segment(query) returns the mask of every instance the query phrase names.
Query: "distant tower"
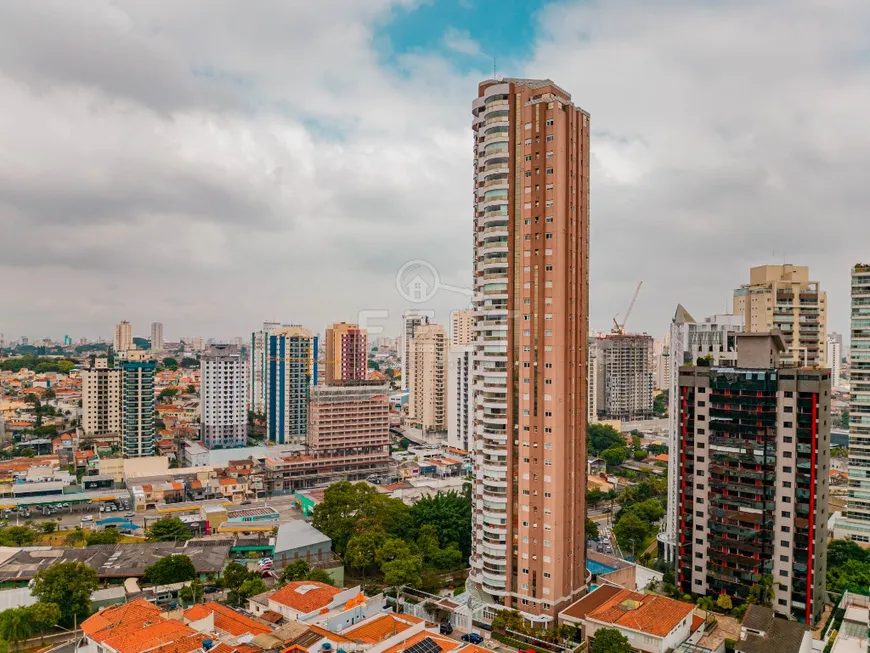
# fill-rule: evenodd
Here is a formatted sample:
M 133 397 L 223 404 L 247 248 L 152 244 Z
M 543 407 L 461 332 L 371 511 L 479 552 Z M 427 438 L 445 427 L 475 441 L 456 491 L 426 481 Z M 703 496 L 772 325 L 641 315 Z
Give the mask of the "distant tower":
M 159 322 L 155 322 L 151 324 L 151 334 L 150 347 L 153 352 L 162 351 L 164 347 L 163 324 Z
M 116 325 L 115 329 L 113 345 L 115 352 L 120 353 L 133 349 L 133 343 L 132 328 L 131 323 L 125 320 Z

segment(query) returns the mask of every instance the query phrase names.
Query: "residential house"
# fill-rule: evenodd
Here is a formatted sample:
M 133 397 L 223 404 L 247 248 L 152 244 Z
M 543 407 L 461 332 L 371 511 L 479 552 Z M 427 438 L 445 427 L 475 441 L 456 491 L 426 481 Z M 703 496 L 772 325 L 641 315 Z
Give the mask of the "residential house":
M 735 645 L 735 653 L 811 653 L 813 646 L 812 632 L 807 625 L 799 622 L 776 618 L 773 609 L 753 604 L 748 607 L 742 622 L 740 638 Z M 861 651 L 867 651 L 865 638 Z M 863 627 L 865 635 L 867 628 L 866 622 Z

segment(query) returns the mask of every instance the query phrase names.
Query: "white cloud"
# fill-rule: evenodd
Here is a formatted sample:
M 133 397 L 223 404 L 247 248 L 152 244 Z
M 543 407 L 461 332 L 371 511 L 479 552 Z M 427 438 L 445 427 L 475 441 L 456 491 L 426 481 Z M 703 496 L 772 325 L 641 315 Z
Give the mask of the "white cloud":
M 384 66 L 374 45 L 375 29 L 408 0 L 331 0 L 315 3 L 259 2 L 256 10 L 229 0 L 91 2 L 84 8 L 59 2 L 6 6 L 0 28 L 0 139 L 7 155 L 0 158 L 0 263 L 4 300 L 0 330 L 9 335 L 109 335 L 114 322 L 130 318 L 140 334 L 153 319 L 166 322 L 167 338 L 196 333 L 221 337 L 244 334 L 266 318 L 306 323 L 317 331 L 330 320 L 355 319 L 358 310 L 388 308 L 396 317 L 404 307 L 395 289 L 394 273 L 408 259 L 430 259 L 448 285 L 469 284 L 472 240 L 470 104 L 486 71 L 462 76 L 437 54 L 400 55 L 398 71 Z M 865 41 L 870 6 L 858 0 L 777 0 L 749 5 L 675 0 L 662 6 L 630 0 L 620 3 L 559 2 L 537 14 L 539 32 L 530 62 L 512 74 L 551 77 L 593 115 L 592 288 L 593 326 L 607 329 L 611 315 L 622 312 L 639 278 L 645 281 L 631 325 L 661 335 L 678 301 L 696 315 L 725 309 L 732 288 L 748 278 L 748 266 L 783 259 L 808 264 L 830 293 L 831 329 L 846 329 L 849 264 L 866 256 L 870 136 L 865 128 L 870 92 Z M 470 34 L 450 29 L 441 44 L 465 54 L 481 54 Z M 442 317 L 463 298 L 444 293 L 434 302 Z
M 443 46 L 450 50 L 458 53 L 472 56 L 481 54 L 481 50 L 479 44 L 473 39 L 468 31 L 460 30 L 454 27 L 450 27 L 445 33 L 443 39 Z

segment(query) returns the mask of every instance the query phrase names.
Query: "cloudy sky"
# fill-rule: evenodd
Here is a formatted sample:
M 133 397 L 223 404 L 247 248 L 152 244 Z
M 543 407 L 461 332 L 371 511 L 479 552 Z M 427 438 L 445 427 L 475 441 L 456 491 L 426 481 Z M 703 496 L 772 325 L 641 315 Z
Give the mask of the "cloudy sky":
M 146 335 L 150 321 L 163 321 L 168 340 L 192 334 L 222 338 L 248 333 L 264 320 L 302 323 L 319 332 L 328 321 L 357 320 L 361 311 L 387 311 L 386 332 L 397 332 L 398 316 L 408 304 L 396 289 L 396 272 L 410 259 L 429 261 L 447 286 L 468 287 L 471 273 L 472 193 L 471 103 L 479 80 L 491 76 L 495 56 L 499 75 L 551 77 L 593 116 L 591 327 L 604 330 L 615 313 L 623 313 L 639 279 L 645 281 L 629 327 L 662 335 L 678 301 L 697 317 L 724 309 L 753 264 L 806 263 L 829 292 L 831 330 L 847 330 L 849 266 L 870 257 L 870 129 L 870 4 L 865 0 L 688 1 L 374 0 L 186 0 L 78 1 L 5 2 L 0 12 L 0 329 L 8 337 L 110 336 L 114 322 L 129 319 L 137 335 Z M 440 316 L 468 301 L 464 294 L 446 289 L 426 305 Z

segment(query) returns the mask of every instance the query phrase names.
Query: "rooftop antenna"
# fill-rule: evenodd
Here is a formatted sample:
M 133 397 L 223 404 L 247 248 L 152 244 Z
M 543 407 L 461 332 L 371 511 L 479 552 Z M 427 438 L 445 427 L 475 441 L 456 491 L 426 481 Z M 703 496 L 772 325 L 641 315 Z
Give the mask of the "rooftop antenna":
M 496 61 L 496 57 L 493 57 L 493 80 L 497 82 L 497 72 Z

